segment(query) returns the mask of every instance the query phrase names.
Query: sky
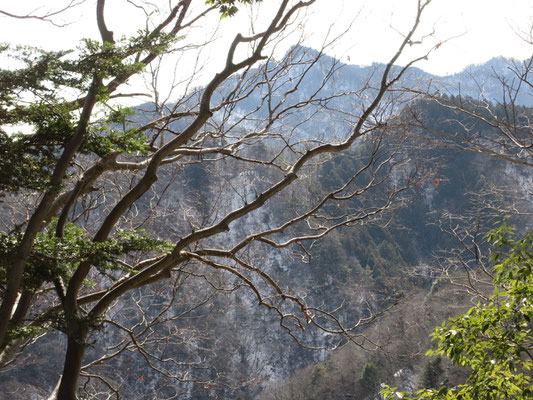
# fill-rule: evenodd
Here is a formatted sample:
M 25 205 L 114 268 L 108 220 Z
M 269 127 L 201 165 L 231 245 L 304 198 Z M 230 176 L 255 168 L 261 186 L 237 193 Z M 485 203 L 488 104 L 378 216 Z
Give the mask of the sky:
M 432 0 L 423 17 L 418 37 L 429 34 L 422 46 L 412 46 L 400 60 L 400 64 L 424 54 L 428 48 L 441 44 L 426 60 L 416 65 L 432 74 L 445 75 L 459 72 L 469 65 L 482 63 L 498 55 L 522 60 L 532 56 L 533 44 L 526 42 L 519 37 L 530 35 L 533 24 L 533 0 Z M 318 0 L 294 27 L 294 33 L 276 50 L 281 54 L 300 36 L 304 38 L 304 44 L 316 48 L 343 32 L 343 36 L 332 43 L 326 52 L 349 64 L 368 65 L 374 62 L 387 62 L 395 52 L 398 45 L 413 22 L 416 8 L 416 0 Z M 70 23 L 62 29 L 46 22 L 0 17 L 2 29 L 1 41 L 13 43 L 35 45 L 50 49 L 74 48 L 82 37 L 99 38 L 95 18 L 95 0 L 86 0 L 82 5 L 58 17 L 57 21 Z M 214 15 L 200 24 L 186 40 L 201 41 L 216 37 L 217 41 L 215 45 L 203 51 L 200 63 L 205 67 L 204 75 L 209 76 L 222 66 L 224 54 L 235 34 L 253 22 L 256 30 L 266 22 L 278 0 L 263 0 L 259 8 L 242 9 L 236 17 L 223 20 L 219 26 L 218 16 Z M 106 18 L 109 29 L 115 32 L 115 37 L 133 34 L 136 30 L 144 27 L 145 19 L 140 8 L 131 5 L 135 2 L 140 4 L 142 0 L 107 0 L 106 5 Z M 0 10 L 21 14 L 33 11 L 40 13 L 54 7 L 60 7 L 72 0 L 56 0 L 52 1 L 32 0 L 18 1 L 0 0 Z M 169 0 L 161 0 L 161 6 L 168 6 Z M 194 0 L 201 5 L 204 0 Z
M 533 0 L 433 0 L 425 11 L 420 28 L 420 34 L 429 34 L 435 31 L 434 35 L 426 39 L 426 43 L 431 46 L 442 43 L 436 51 L 431 54 L 427 61 L 419 63 L 419 67 L 431 73 L 443 75 L 459 72 L 469 65 L 482 63 L 496 56 L 502 56 L 523 59 L 529 58 L 533 53 L 533 46 L 520 39 L 519 34 L 529 33 L 533 22 Z M 356 34 L 350 34 L 355 45 L 347 53 L 354 64 L 369 64 L 374 61 L 386 62 L 402 37 L 398 32 L 406 32 L 412 23 L 416 7 L 415 1 L 401 0 L 377 0 L 375 1 L 345 1 L 344 5 L 346 10 L 345 15 L 353 14 L 349 9 L 354 10 L 361 4 L 361 14 L 356 23 Z M 422 53 L 415 45 L 403 60 L 405 60 Z M 337 10 L 327 7 L 319 11 L 322 16 L 324 12 L 334 15 Z

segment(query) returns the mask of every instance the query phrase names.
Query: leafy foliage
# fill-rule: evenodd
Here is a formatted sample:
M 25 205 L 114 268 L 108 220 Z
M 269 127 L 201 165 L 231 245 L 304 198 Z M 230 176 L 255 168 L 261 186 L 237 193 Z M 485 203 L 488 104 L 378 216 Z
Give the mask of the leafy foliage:
M 0 119 L 2 123 L 0 130 L 0 191 L 15 193 L 25 190 L 45 191 L 49 189 L 49 181 L 64 146 L 74 136 L 78 120 L 77 110 L 80 106 L 76 100 L 66 101 L 64 93 L 80 93 L 89 89 L 91 79 L 113 78 L 120 82 L 143 69 L 144 65 L 139 59 L 141 54 L 158 54 L 166 50 L 178 38 L 162 33 L 156 34 L 140 31 L 135 38 L 123 38 L 115 44 L 85 40 L 78 51 L 78 57 L 71 57 L 72 51 L 51 52 L 28 46 L 12 46 L 5 44 L 0 45 L 0 54 L 12 61 L 12 69 L 0 69 Z M 81 154 L 93 154 L 103 157 L 113 152 L 146 153 L 148 147 L 144 132 L 139 129 L 120 128 L 132 112 L 129 108 L 109 107 L 108 111 L 100 113 L 99 118 L 92 121 L 80 150 Z M 106 106 L 109 95 L 105 87 L 101 86 L 98 92 L 98 100 Z
M 205 4 L 213 5 L 219 8 L 222 18 L 230 17 L 235 15 L 238 11 L 237 3 L 246 4 L 251 4 L 254 2 L 261 2 L 261 0 L 208 0 Z
M 72 50 L 51 52 L 28 46 L 0 45 L 0 54 L 11 61 L 8 68 L 0 70 L 0 175 L 0 196 L 7 192 L 12 194 L 32 192 L 60 191 L 60 187 L 50 188 L 51 177 L 65 146 L 74 135 L 79 121 L 78 110 L 80 106 L 77 100 L 68 101 L 64 93 L 80 94 L 88 90 L 92 80 L 110 78 L 121 81 L 142 70 L 145 66 L 140 60 L 142 54 L 158 54 L 165 51 L 178 37 L 160 32 L 139 31 L 137 36 L 128 39 L 124 38 L 114 44 L 85 40 L 74 58 Z M 164 251 L 162 242 L 148 238 L 144 232 L 118 232 L 114 239 L 100 243 L 92 243 L 84 230 L 69 223 L 62 238 L 53 237 L 53 223 L 48 229 L 38 235 L 25 274 L 25 279 L 35 288 L 56 278 L 68 279 L 69 271 L 74 270 L 80 261 L 90 258 L 105 269 L 110 267 L 117 268 L 116 260 L 119 256 L 135 250 L 153 250 Z M 132 114 L 132 109 L 108 106 L 107 111 L 101 111 L 98 117 L 91 120 L 79 152 L 94 159 L 94 156 L 104 157 L 114 152 L 131 154 L 140 153 L 146 154 L 148 149 L 145 133 L 140 129 L 125 129 L 126 118 Z M 0 238 L 0 251 L 2 258 L 0 265 L 0 281 L 5 282 L 7 267 L 22 239 L 17 232 L 11 234 L 3 233 Z M 105 87 L 101 85 L 97 95 L 100 104 L 106 105 L 109 96 Z
M 414 397 L 388 388 L 384 392 L 388 398 L 418 399 L 524 399 L 533 397 L 531 370 L 533 363 L 533 333 L 532 328 L 533 306 L 533 232 L 529 232 L 521 239 L 514 239 L 515 232 L 513 228 L 504 224 L 490 231 L 488 238 L 494 248 L 490 258 L 494 263 L 494 292 L 487 304 L 478 304 L 463 315 L 451 319 L 435 330 L 431 337 L 438 343 L 436 349 L 429 351 L 431 355 L 446 355 L 455 364 L 468 367 L 471 371 L 466 383 L 453 388 L 430 389 L 420 390 Z
M 163 253 L 171 250 L 172 246 L 166 241 L 150 238 L 143 230 L 131 231 L 118 231 L 114 237 L 102 242 L 95 242 L 90 239 L 87 231 L 71 223 L 66 224 L 62 237 L 55 236 L 55 225 L 58 220 L 54 219 L 48 228 L 37 236 L 25 273 L 26 287 L 39 288 L 43 282 L 52 282 L 59 277 L 67 282 L 79 263 L 90 259 L 100 272 L 112 279 L 116 279 L 110 272 L 116 270 L 121 270 L 125 272 L 133 272 L 118 262 L 119 258 L 135 252 L 154 252 Z M 5 233 L 0 235 L 0 257 L 3 261 L 0 265 L 0 282 L 4 283 L 6 269 L 11 259 L 16 256 L 16 251 L 22 239 L 20 235 L 10 235 Z
M 145 231 L 119 231 L 111 238 L 103 242 L 95 242 L 90 239 L 87 231 L 71 223 L 66 224 L 62 237 L 55 236 L 55 230 L 57 219 L 54 219 L 46 230 L 38 234 L 24 274 L 25 286 L 26 290 L 33 290 L 37 295 L 44 282 L 60 282 L 67 283 L 78 266 L 83 261 L 90 260 L 99 272 L 113 282 L 124 274 L 133 274 L 137 272 L 118 260 L 138 252 L 149 252 L 164 253 L 170 251 L 172 247 L 170 243 L 166 241 L 150 238 Z M 28 338 L 50 329 L 50 324 L 59 325 L 64 317 L 51 314 L 50 316 L 42 315 L 35 324 L 24 326 L 13 326 L 8 334 L 7 340 Z M 22 238 L 20 234 L 10 235 L 3 232 L 0 236 L 0 285 L 6 285 L 6 272 L 11 260 L 15 257 Z M 85 285 L 94 286 L 93 282 L 86 280 Z

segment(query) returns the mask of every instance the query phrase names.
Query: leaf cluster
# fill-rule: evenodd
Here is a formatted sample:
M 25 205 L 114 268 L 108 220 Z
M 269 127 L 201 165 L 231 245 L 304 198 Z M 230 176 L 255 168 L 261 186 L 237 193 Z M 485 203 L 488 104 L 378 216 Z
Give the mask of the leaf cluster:
M 126 128 L 126 118 L 134 113 L 132 109 L 127 107 L 118 107 L 109 112 L 104 118 L 93 125 L 89 128 L 87 136 L 80 148 L 80 153 L 87 154 L 95 154 L 101 157 L 104 157 L 113 152 L 118 152 L 130 154 L 140 153 L 144 155 L 148 153 L 149 147 L 144 132 L 136 128 Z M 122 128 L 118 128 L 121 124 Z
M 222 18 L 231 17 L 235 15 L 239 11 L 237 4 L 239 3 L 247 5 L 251 4 L 255 2 L 260 2 L 263 0 L 207 0 L 206 4 L 215 6 L 219 9 Z
M 60 277 L 66 283 L 81 262 L 90 261 L 103 274 L 112 279 L 117 278 L 110 272 L 119 271 L 130 273 L 136 273 L 123 265 L 119 260 L 136 252 L 146 253 L 150 252 L 165 253 L 172 249 L 171 243 L 150 237 L 144 230 L 133 231 L 127 230 L 119 231 L 111 238 L 102 242 L 95 242 L 90 239 L 87 231 L 71 223 L 66 224 L 62 237 L 57 237 L 55 233 L 55 226 L 58 220 L 54 220 L 46 230 L 37 235 L 25 272 L 26 288 L 32 288 L 36 291 L 45 282 L 52 282 Z M 5 272 L 12 259 L 16 256 L 16 252 L 22 238 L 20 234 L 12 235 L 0 233 L 0 260 L 4 260 L 0 265 L 0 283 L 5 283 Z
M 35 47 L 0 45 L 0 53 L 19 68 L 0 69 L 0 191 L 18 192 L 22 190 L 44 191 L 49 189 L 48 183 L 62 148 L 74 134 L 78 121 L 77 110 L 79 106 L 76 101 L 67 101 L 64 94 L 71 89 L 77 93 L 85 91 L 94 78 L 102 79 L 111 78 L 122 80 L 142 70 L 145 65 L 138 60 L 142 52 L 157 54 L 166 50 L 177 39 L 165 33 L 154 34 L 140 31 L 136 37 L 129 40 L 123 39 L 116 44 L 107 43 L 101 44 L 95 41 L 85 40 L 76 60 L 69 58 L 73 51 L 49 52 Z M 115 108 L 96 121 L 92 123 L 80 150 L 82 154 L 92 153 L 102 157 L 112 152 L 147 153 L 147 146 L 142 132 L 134 129 L 126 129 L 124 125 L 126 117 L 133 112 L 127 108 Z M 104 85 L 99 90 L 99 101 L 106 103 L 110 95 Z M 120 123 L 124 126 L 120 131 L 117 127 Z

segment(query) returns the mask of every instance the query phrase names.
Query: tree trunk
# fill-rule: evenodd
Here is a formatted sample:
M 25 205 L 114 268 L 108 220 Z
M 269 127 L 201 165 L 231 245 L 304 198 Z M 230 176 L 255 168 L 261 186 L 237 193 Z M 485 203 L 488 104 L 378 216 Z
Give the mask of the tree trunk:
M 76 400 L 76 393 L 85 350 L 88 333 L 88 324 L 78 321 L 71 323 L 75 326 L 70 327 L 69 332 L 68 343 L 63 373 L 57 394 L 57 400 Z

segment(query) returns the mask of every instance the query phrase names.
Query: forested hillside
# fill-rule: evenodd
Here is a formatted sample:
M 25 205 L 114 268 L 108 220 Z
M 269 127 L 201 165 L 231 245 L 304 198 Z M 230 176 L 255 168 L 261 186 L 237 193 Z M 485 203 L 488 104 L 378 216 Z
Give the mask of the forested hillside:
M 421 173 L 396 204 L 372 219 L 366 218 L 340 227 L 321 240 L 303 245 L 299 253 L 260 254 L 264 270 L 278 274 L 280 286 L 300 288 L 308 304 L 322 303 L 321 308 L 334 310 L 346 321 L 369 318 L 370 327 L 357 329 L 354 342 L 333 353 L 307 349 L 294 342 L 268 309 L 257 309 L 251 293 L 225 277 L 197 269 L 194 274 L 176 277 L 171 297 L 160 283 L 140 290 L 111 309 L 117 321 L 94 334 L 94 342 L 109 342 L 107 354 L 120 350 L 100 371 L 112 376 L 116 370 L 125 377 L 123 393 L 130 398 L 171 395 L 177 391 L 170 375 L 181 368 L 174 360 L 189 360 L 185 368 L 192 369 L 201 383 L 184 383 L 177 393 L 185 398 L 204 399 L 216 394 L 224 398 L 359 398 L 376 391 L 378 382 L 396 379 L 408 387 L 418 385 L 426 361 L 422 356 L 428 346 L 430 329 L 445 318 L 463 310 L 470 304 L 469 296 L 439 279 L 448 273 L 439 262 L 460 244 L 450 232 L 459 219 L 475 225 L 481 234 L 503 215 L 494 208 L 511 204 L 514 196 L 527 195 L 530 186 L 520 186 L 521 176 L 528 182 L 527 169 L 506 168 L 505 162 L 467 151 L 458 151 L 435 141 L 419 142 L 420 138 L 434 130 L 460 137 L 470 118 L 467 114 L 455 112 L 433 100 L 421 98 L 398 110 L 393 133 L 382 132 L 379 148 L 373 139 L 363 139 L 347 153 L 326 159 L 306 170 L 306 175 L 319 177 L 318 181 L 305 180 L 290 193 L 292 205 L 301 204 L 341 187 L 357 171 L 355 186 L 364 187 L 375 180 L 384 179 L 385 185 L 374 186 L 362 204 L 359 196 L 332 203 L 323 209 L 323 218 L 335 219 L 352 210 L 378 209 L 398 182 L 416 166 Z M 221 199 L 214 195 L 217 181 L 234 186 L 263 179 L 252 167 L 244 174 L 206 163 L 193 163 L 183 168 L 187 190 L 171 187 L 161 210 L 143 225 L 163 238 L 172 238 L 177 226 L 167 223 L 175 201 L 185 199 L 189 213 L 207 224 L 218 202 L 236 202 L 230 197 Z M 3 388 L 18 388 L 4 391 L 4 398 L 26 398 L 24 392 L 38 396 L 54 384 L 60 359 L 48 356 L 63 342 L 61 335 L 46 336 L 31 344 L 30 353 L 40 355 L 19 358 L 1 378 Z M 275 226 L 295 214 L 274 199 L 265 210 L 250 216 L 243 224 Z M 304 336 L 306 346 L 325 348 L 347 343 L 341 338 L 317 332 Z M 158 352 L 161 358 L 136 353 L 124 334 L 134 336 L 148 352 Z M 382 162 L 385 158 L 411 166 L 393 174 Z M 273 141 L 264 143 L 256 157 L 275 153 L 277 144 Z M 106 354 L 97 348 L 88 347 L 88 358 L 96 360 Z M 489 137 L 494 134 L 489 125 L 479 125 L 479 129 Z M 150 199 L 139 202 L 137 208 L 150 208 Z M 163 176 L 171 180 L 175 172 L 165 169 Z M 329 129 L 325 120 L 316 136 Z M 40 369 L 43 358 L 49 360 L 47 369 Z M 195 292 L 194 296 L 181 297 L 186 290 Z M 453 379 L 459 372 L 448 372 L 447 379 Z M 523 108 L 521 114 L 530 116 L 531 110 Z M 512 190 L 497 192 L 502 186 Z M 392 378 L 403 370 L 402 378 Z M 166 371 L 159 378 L 157 370 Z M 309 311 L 309 319 L 316 317 Z
M 423 388 L 453 387 L 464 382 L 467 376 L 467 369 L 454 366 L 442 356 L 431 358 L 425 356 L 426 351 L 431 348 L 430 335 L 445 319 L 458 316 L 478 303 L 493 288 L 483 270 L 488 264 L 489 247 L 485 235 L 516 206 L 529 208 L 532 183 L 527 166 L 509 166 L 507 161 L 489 158 L 486 154 L 474 154 L 466 149 L 459 151 L 451 145 L 463 146 L 460 139 L 473 116 L 454 111 L 433 100 L 422 99 L 402 111 L 403 115 L 416 113 L 418 122 L 425 121 L 423 129 L 408 136 L 419 139 L 431 137 L 433 131 L 449 135 L 452 141 L 445 145 L 429 141 L 421 152 L 429 152 L 434 166 L 433 174 L 417 185 L 417 190 L 410 203 L 395 213 L 386 227 L 361 227 L 340 231 L 338 250 L 328 249 L 335 259 L 334 266 L 353 265 L 354 281 L 369 284 L 374 295 L 388 287 L 390 293 L 401 293 L 398 303 L 369 327 L 360 330 L 360 337 L 318 363 L 297 371 L 291 378 L 273 383 L 263 393 L 261 399 L 374 399 L 384 383 L 412 393 Z M 531 218 L 521 215 L 510 220 L 524 231 L 531 225 Z M 495 137 L 494 128 L 487 124 L 477 124 L 479 136 Z M 520 107 L 520 115 L 529 119 L 533 110 Z M 473 108 L 482 104 L 468 99 Z M 491 111 L 498 114 L 496 105 Z M 337 165 L 348 165 L 345 160 Z M 451 102 L 461 102 L 458 97 Z M 474 255 L 477 246 L 480 252 Z M 341 276 L 340 282 L 348 279 Z

